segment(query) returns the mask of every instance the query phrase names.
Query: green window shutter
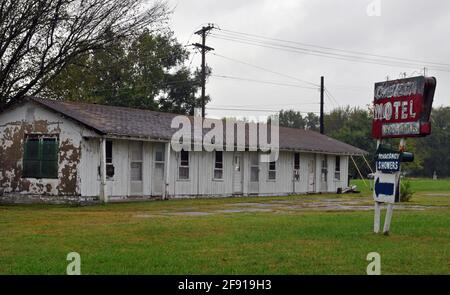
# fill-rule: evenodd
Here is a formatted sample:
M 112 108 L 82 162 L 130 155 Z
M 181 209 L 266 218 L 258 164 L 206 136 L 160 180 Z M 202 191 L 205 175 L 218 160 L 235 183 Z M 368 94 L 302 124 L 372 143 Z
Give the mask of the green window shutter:
M 53 138 L 44 138 L 41 143 L 41 174 L 40 172 L 42 178 L 57 178 L 58 168 L 58 141 Z
M 38 138 L 27 138 L 25 142 L 24 148 L 23 169 L 23 177 L 39 177 L 40 173 L 40 144 Z

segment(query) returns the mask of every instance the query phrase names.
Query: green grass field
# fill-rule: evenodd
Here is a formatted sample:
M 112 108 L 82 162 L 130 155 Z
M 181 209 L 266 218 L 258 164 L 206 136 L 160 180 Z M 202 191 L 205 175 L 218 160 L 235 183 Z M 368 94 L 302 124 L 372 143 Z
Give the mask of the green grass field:
M 365 274 L 367 265 L 366 256 L 369 252 L 380 252 L 382 274 L 450 274 L 450 181 L 431 182 L 426 180 L 413 181 L 417 192 L 409 206 L 421 205 L 428 208 L 417 210 L 397 209 L 394 214 L 390 236 L 372 234 L 373 220 L 373 211 L 319 209 L 299 211 L 275 208 L 272 212 L 250 211 L 243 212 L 219 211 L 234 206 L 259 206 L 263 208 L 268 204 L 293 204 L 305 206 L 321 200 L 371 205 L 370 192 L 365 190 L 360 194 L 340 196 L 330 195 L 262 198 L 240 198 L 160 201 L 143 203 L 109 204 L 105 206 L 75 207 L 32 205 L 0 205 L 0 274 L 65 274 L 67 253 L 74 251 L 81 253 L 81 270 L 83 274 Z M 196 212 L 190 215 L 185 212 Z

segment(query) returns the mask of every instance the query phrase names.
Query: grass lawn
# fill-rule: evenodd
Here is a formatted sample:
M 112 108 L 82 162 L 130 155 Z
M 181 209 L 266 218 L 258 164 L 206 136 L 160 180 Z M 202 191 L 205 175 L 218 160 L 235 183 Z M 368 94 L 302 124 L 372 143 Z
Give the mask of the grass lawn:
M 81 270 L 83 274 L 365 274 L 367 264 L 366 255 L 373 251 L 381 253 L 382 274 L 450 274 L 450 196 L 430 195 L 425 191 L 420 191 L 413 199 L 412 204 L 436 206 L 425 210 L 395 210 L 390 237 L 372 234 L 373 212 L 353 210 L 339 211 L 322 210 L 258 212 L 226 212 L 206 215 L 208 212 L 237 205 L 254 204 L 272 202 L 314 202 L 321 199 L 360 201 L 370 204 L 369 193 L 341 196 L 332 195 L 265 198 L 241 198 L 161 201 L 142 203 L 112 204 L 105 206 L 81 207 L 46 206 L 41 205 L 23 206 L 0 206 L 0 274 L 65 274 L 67 253 L 73 251 L 81 253 Z M 440 191 L 450 192 L 445 183 Z M 196 215 L 187 215 L 182 212 L 196 212 Z

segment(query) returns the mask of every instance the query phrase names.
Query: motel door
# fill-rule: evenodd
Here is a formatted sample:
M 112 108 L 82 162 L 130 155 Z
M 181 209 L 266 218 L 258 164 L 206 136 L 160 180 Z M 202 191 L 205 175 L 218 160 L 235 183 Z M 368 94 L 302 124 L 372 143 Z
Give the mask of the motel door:
M 313 158 L 309 159 L 308 164 L 308 192 L 313 193 L 311 192 L 315 192 L 315 164 L 314 155 Z
M 130 142 L 129 148 L 130 150 L 130 195 L 142 195 L 143 191 L 143 142 Z
M 249 153 L 250 161 L 250 172 L 249 193 L 251 194 L 258 194 L 259 192 L 259 156 L 257 152 L 251 152 Z
M 322 157 L 321 166 L 321 171 L 320 176 L 321 174 L 320 180 L 321 178 L 320 188 L 321 192 L 327 192 L 328 190 L 328 159 L 327 155 L 323 155 Z
M 237 194 L 238 195 L 243 193 L 242 178 L 242 157 L 240 153 L 235 153 L 234 156 L 233 165 L 234 169 L 233 174 L 233 194 Z
M 164 192 L 164 175 L 165 157 L 165 153 L 164 144 L 159 144 L 159 143 L 154 145 L 154 160 L 152 186 L 152 195 L 157 196 L 162 196 Z

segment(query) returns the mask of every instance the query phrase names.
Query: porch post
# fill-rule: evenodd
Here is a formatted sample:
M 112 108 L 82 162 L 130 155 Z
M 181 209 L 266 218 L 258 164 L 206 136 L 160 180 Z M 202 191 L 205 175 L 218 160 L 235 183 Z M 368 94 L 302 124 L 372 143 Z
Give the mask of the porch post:
M 100 196 L 100 200 L 104 202 L 104 203 L 108 203 L 107 189 L 106 186 L 106 139 L 102 137 L 100 140 L 100 173 L 101 179 Z

